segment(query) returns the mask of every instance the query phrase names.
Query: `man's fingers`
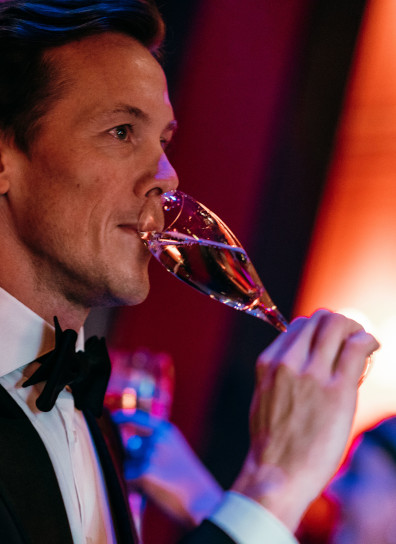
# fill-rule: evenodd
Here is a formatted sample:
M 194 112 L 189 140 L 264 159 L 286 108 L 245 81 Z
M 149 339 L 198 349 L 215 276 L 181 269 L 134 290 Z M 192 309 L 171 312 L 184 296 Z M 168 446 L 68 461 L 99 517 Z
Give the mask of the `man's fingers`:
M 282 364 L 287 366 L 296 373 L 307 372 L 314 374 L 319 371 L 328 374 L 339 349 L 341 340 L 352 332 L 353 326 L 345 332 L 345 324 L 348 320 L 344 317 L 323 309 L 317 311 L 309 318 L 298 318 L 291 323 L 287 332 L 280 334 L 277 338 L 259 357 L 257 370 L 258 376 L 267 375 Z M 322 359 L 318 369 L 310 368 L 313 363 L 317 365 L 317 354 Z M 324 351 L 321 356 L 318 352 Z
M 360 330 L 348 337 L 344 342 L 336 363 L 335 371 L 340 373 L 344 376 L 348 376 L 358 383 L 365 370 L 365 367 L 368 363 L 368 359 L 380 346 L 376 339 L 370 334 L 365 332 L 364 330 Z
M 345 357 L 350 356 L 351 358 L 349 365 L 353 367 L 351 372 L 363 374 L 364 360 L 378 347 L 378 343 L 371 335 L 367 335 L 360 324 L 342 315 L 325 310 L 318 310 L 309 318 L 299 318 L 293 321 L 286 333 L 281 333 L 273 343 L 260 355 L 257 366 L 257 378 L 259 382 L 271 379 L 273 371 L 281 365 L 284 365 L 297 374 L 302 373 L 307 373 L 321 380 L 328 380 L 340 366 L 345 364 Z M 340 363 L 341 353 L 343 358 Z
M 322 317 L 317 327 L 314 335 L 312 341 L 310 356 L 306 363 L 306 371 L 320 379 L 326 379 L 334 373 L 340 353 L 343 348 L 344 344 L 350 336 L 360 331 L 364 332 L 362 326 L 356 322 L 340 314 L 333 313 Z
M 274 368 L 281 363 L 286 364 L 295 370 L 298 371 L 309 355 L 313 337 L 317 326 L 323 316 L 330 314 L 327 310 L 317 310 L 310 318 L 300 317 L 296 319 L 289 325 L 288 329 L 285 333 L 281 333 L 270 346 L 263 351 L 258 360 L 258 365 L 270 365 Z

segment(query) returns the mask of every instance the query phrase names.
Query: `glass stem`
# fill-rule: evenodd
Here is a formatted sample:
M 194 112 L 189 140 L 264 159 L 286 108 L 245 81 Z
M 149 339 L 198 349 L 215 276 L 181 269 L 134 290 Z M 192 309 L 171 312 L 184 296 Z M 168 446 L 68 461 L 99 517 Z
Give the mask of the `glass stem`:
M 246 311 L 250 314 L 269 323 L 273 326 L 280 332 L 286 332 L 288 326 L 288 322 L 283 316 L 275 305 L 274 305 L 267 295 L 264 301 L 260 299 L 257 302 L 253 307 Z

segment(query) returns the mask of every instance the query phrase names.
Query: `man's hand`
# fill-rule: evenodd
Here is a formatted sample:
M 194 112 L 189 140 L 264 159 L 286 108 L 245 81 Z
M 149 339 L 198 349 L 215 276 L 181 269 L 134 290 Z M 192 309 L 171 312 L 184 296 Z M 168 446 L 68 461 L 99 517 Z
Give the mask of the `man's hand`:
M 280 519 L 291 531 L 295 530 L 304 512 L 310 503 L 320 492 L 337 468 L 347 443 L 355 411 L 359 378 L 364 370 L 366 359 L 379 346 L 375 339 L 364 331 L 357 323 L 343 316 L 320 309 L 310 318 L 299 318 L 292 323 L 286 333 L 282 333 L 260 356 L 257 366 L 257 381 L 251 408 L 250 422 L 251 444 L 245 463 L 233 489 L 259 502 Z

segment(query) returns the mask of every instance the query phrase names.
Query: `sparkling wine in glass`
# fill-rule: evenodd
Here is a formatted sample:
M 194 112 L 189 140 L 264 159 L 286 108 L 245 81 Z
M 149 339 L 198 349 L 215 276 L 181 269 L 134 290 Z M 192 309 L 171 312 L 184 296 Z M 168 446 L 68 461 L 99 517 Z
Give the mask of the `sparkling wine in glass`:
M 159 195 L 150 195 L 139 219 L 139 234 L 149 250 L 166 269 L 181 280 L 214 299 L 270 323 L 279 331 L 286 331 L 287 322 L 270 298 L 250 260 L 246 252 L 236 237 L 220 218 L 203 205 L 190 196 L 180 191 L 170 191 Z

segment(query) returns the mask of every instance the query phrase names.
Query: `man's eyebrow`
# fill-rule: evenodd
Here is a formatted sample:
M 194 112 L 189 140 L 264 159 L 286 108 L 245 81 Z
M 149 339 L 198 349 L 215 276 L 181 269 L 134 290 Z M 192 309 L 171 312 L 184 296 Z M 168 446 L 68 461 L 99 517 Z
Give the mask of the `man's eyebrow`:
M 127 114 L 133 116 L 137 119 L 140 119 L 148 123 L 150 122 L 150 116 L 138 107 L 131 106 L 127 104 L 119 104 L 114 108 L 110 110 L 103 110 L 94 115 L 94 118 L 100 117 L 104 117 L 104 118 L 119 114 Z M 168 123 L 166 127 L 166 130 L 174 132 L 177 130 L 178 124 L 176 119 L 174 119 Z
M 168 130 L 174 132 L 172 133 L 176 132 L 176 131 L 178 127 L 178 123 L 176 119 L 175 119 L 168 123 L 168 124 L 166 128 Z
M 109 117 L 116 114 L 121 113 L 130 115 L 136 117 L 137 119 L 141 119 L 145 121 L 149 121 L 149 117 L 147 113 L 140 109 L 141 108 L 131 106 L 127 104 L 118 104 L 113 109 L 109 110 L 103 110 L 99 112 L 94 116 L 105 117 Z

